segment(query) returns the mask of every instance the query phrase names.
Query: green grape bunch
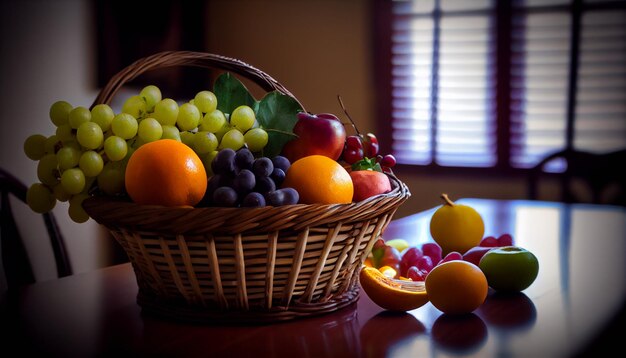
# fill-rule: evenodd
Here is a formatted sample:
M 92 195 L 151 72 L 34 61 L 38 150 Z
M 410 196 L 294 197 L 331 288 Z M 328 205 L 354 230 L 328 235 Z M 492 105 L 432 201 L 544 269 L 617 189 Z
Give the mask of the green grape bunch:
M 87 221 L 89 217 L 82 207 L 83 201 L 95 193 L 111 196 L 125 196 L 124 182 L 126 165 L 133 152 L 143 144 L 162 139 L 173 139 L 184 143 L 194 150 L 205 164 L 208 177 L 212 175 L 210 164 L 220 149 L 230 148 L 235 151 L 246 146 L 251 152 L 260 153 L 268 143 L 268 133 L 258 125 L 254 110 L 246 105 L 239 106 L 230 113 L 224 113 L 218 109 L 218 100 L 213 92 L 205 90 L 199 92 L 188 102 L 180 104 L 170 98 L 162 98 L 161 90 L 155 85 L 145 86 L 137 95 L 130 96 L 122 105 L 121 112 L 116 114 L 108 104 L 99 104 L 90 109 L 80 106 L 74 107 L 66 101 L 57 101 L 50 106 L 49 117 L 56 128 L 54 134 L 47 136 L 36 134 L 29 136 L 24 143 L 24 152 L 29 159 L 37 162 L 37 175 L 39 182 L 32 184 L 27 191 L 27 203 L 32 210 L 38 213 L 45 213 L 53 209 L 58 201 L 69 203 L 68 214 L 73 221 L 80 223 Z

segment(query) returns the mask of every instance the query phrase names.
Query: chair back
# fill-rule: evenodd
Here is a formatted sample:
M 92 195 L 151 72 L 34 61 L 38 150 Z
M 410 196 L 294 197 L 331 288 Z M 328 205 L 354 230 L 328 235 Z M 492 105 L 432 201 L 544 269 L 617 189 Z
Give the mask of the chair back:
M 15 177 L 0 167 L 0 241 L 3 267 L 6 278 L 8 290 L 27 284 L 35 282 L 32 266 L 28 256 L 11 208 L 10 197 L 11 195 L 26 204 L 27 187 Z M 72 269 L 68 257 L 64 241 L 53 214 L 50 212 L 42 215 L 51 244 L 57 268 L 57 277 L 64 277 L 72 274 Z

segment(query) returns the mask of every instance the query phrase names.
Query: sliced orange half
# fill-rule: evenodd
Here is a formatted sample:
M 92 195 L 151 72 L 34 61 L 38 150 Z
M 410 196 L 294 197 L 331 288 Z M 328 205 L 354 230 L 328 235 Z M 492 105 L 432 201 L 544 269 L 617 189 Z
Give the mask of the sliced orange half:
M 397 311 L 409 311 L 420 307 L 428 302 L 428 298 L 424 282 L 418 282 L 395 279 L 387 277 L 376 268 L 368 267 L 363 267 L 360 272 L 360 283 L 362 287 L 371 300 L 379 306 L 388 310 Z

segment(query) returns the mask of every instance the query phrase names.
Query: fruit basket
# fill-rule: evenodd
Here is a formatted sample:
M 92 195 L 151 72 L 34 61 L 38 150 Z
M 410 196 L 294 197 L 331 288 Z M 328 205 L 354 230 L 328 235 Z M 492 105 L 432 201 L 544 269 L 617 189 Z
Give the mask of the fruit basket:
M 94 196 L 84 201 L 83 206 L 89 216 L 108 229 L 126 252 L 134 269 L 139 287 L 138 302 L 143 311 L 179 320 L 201 322 L 273 322 L 331 312 L 351 304 L 359 298 L 358 273 L 375 240 L 379 238 L 399 206 L 410 196 L 407 186 L 391 174 L 392 192 L 349 204 L 302 204 L 253 208 L 187 207 L 167 207 L 152 205 L 141 205 L 119 198 L 104 196 Z M 189 52 L 164 52 L 137 61 L 113 77 L 97 96 L 94 104 L 109 104 L 116 93 L 124 84 L 147 71 L 170 66 L 196 66 L 232 72 L 252 81 L 266 91 L 276 91 L 295 98 L 288 90 L 264 72 L 238 60 L 213 54 Z

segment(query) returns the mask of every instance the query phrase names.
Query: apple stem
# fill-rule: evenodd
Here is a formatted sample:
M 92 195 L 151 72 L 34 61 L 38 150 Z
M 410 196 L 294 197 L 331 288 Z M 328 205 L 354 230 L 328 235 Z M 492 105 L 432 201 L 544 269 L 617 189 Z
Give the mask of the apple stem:
M 454 206 L 455 206 L 455 203 L 451 201 L 446 193 L 442 193 L 440 197 L 444 200 L 445 204 L 445 205 Z
M 337 96 L 340 105 L 342 109 L 350 121 L 350 123 L 356 132 L 361 138 L 362 136 L 355 123 L 353 119 L 352 119 L 344 105 L 344 104 L 340 95 Z M 342 122 L 342 124 L 343 124 L 345 125 L 346 124 Z
M 295 138 L 296 138 L 300 137 L 296 134 L 292 132 L 284 131 L 276 129 L 270 128 L 265 128 L 263 129 L 267 132 L 274 132 L 283 134 L 291 136 Z

